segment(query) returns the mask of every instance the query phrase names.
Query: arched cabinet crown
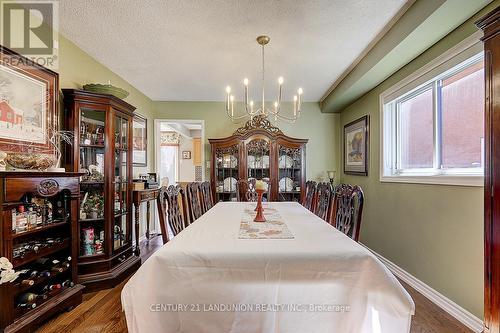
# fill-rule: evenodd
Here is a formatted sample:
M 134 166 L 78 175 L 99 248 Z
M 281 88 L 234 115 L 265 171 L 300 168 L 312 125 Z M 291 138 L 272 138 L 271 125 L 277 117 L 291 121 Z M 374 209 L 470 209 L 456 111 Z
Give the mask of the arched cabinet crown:
M 270 183 L 270 201 L 300 201 L 305 192 L 306 170 L 306 147 L 307 139 L 298 139 L 287 136 L 278 128 L 272 125 L 266 117 L 258 116 L 250 120 L 243 126 L 234 131 L 233 135 L 225 138 L 209 139 L 211 146 L 211 178 L 213 194 L 216 201 L 227 201 L 236 200 L 236 182 L 241 179 L 263 179 Z

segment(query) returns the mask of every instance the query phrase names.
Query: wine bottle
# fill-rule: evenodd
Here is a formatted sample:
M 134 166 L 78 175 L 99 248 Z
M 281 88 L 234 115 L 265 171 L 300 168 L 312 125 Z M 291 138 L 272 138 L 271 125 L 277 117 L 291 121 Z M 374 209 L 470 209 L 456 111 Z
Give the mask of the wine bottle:
M 43 299 L 47 299 L 47 296 L 45 295 L 40 295 L 33 293 L 24 293 L 18 299 L 20 304 L 29 303 L 34 303 L 39 298 Z
M 18 306 L 17 307 L 21 308 L 34 309 L 36 307 L 36 303 L 20 303 L 16 305 Z
M 74 283 L 70 280 L 68 279 L 61 283 L 61 286 L 64 288 L 69 287 L 73 287 L 74 285 Z
M 19 283 L 23 286 L 30 286 L 34 285 L 34 280 L 29 279 L 25 279 L 23 280 Z
M 45 270 L 46 271 L 41 271 L 38 276 L 41 277 L 50 277 L 51 275 L 51 273 L 49 271 Z
M 54 284 L 50 285 L 46 285 L 43 289 L 43 293 L 47 293 L 54 290 L 61 289 L 61 284 Z

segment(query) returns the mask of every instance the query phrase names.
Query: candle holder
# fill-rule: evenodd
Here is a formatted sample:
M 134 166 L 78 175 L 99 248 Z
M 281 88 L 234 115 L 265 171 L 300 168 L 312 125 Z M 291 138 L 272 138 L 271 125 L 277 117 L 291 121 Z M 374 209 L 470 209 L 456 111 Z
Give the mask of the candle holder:
M 257 195 L 258 193 L 257 205 L 256 209 L 257 213 L 254 219 L 254 222 L 266 222 L 266 220 L 263 213 L 262 201 L 263 193 L 266 191 L 263 189 L 256 189 Z

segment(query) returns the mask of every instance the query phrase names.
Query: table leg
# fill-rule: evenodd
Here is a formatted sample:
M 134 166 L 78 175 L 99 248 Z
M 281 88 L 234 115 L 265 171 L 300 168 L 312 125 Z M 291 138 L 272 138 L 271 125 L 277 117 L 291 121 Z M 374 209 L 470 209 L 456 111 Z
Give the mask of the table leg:
M 149 241 L 150 237 L 150 201 L 147 201 L 146 205 L 147 207 L 147 211 L 146 228 L 146 237 Z
M 134 204 L 135 210 L 135 240 L 136 238 L 135 254 L 136 256 L 140 256 L 139 236 L 140 222 L 140 204 Z

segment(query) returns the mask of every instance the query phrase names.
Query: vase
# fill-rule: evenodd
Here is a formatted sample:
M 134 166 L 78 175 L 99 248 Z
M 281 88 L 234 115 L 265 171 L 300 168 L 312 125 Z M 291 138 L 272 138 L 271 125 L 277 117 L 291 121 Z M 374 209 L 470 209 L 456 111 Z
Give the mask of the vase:
M 266 191 L 262 189 L 256 189 L 256 191 L 258 195 L 256 211 L 257 211 L 256 215 L 254 219 L 254 222 L 266 222 L 266 220 L 263 213 L 262 201 L 263 193 Z

